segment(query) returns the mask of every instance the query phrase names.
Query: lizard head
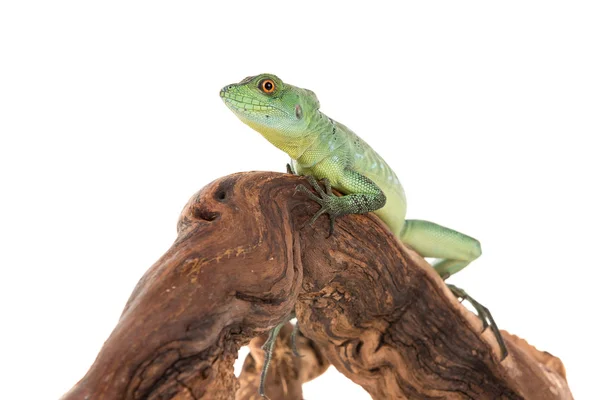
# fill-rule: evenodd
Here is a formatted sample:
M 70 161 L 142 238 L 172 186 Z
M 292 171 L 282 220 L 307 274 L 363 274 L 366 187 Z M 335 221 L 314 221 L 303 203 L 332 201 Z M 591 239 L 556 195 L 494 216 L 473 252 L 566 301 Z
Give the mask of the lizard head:
M 308 133 L 307 128 L 319 109 L 319 103 L 315 94 L 311 91 L 286 84 L 276 76 L 271 74 L 262 74 L 256 76 L 248 77 L 236 84 L 227 85 L 221 90 L 220 95 L 225 104 L 237 115 L 240 120 L 260 133 L 271 142 L 280 148 L 290 141 L 307 137 Z

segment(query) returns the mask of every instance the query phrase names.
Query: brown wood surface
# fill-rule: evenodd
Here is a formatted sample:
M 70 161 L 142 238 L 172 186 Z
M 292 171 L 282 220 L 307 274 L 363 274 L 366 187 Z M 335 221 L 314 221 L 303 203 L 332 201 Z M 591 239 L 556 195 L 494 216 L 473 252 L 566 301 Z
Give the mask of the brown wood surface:
M 258 376 L 265 357 L 260 349 L 266 333 L 295 309 L 303 336 L 298 339 L 301 358 L 293 356 L 289 346 L 290 327 L 282 328 L 267 382 L 267 393 L 271 399 L 302 399 L 301 384 L 322 374 L 330 363 L 377 399 L 572 399 L 561 360 L 534 348 L 522 340 L 503 331 L 510 355 L 500 363 L 498 347 L 490 330 L 481 333 L 481 322 L 455 299 L 430 266 L 423 259 L 397 241 L 374 215 L 352 215 L 338 219 L 334 235 L 328 238 L 328 218 L 323 216 L 312 226 L 303 226 L 319 206 L 300 194 L 293 195 L 295 186 L 306 181 L 298 177 L 268 171 L 233 174 L 214 181 L 192 197 L 180 215 L 177 238 L 171 248 L 145 273 L 134 290 L 119 321 L 89 371 L 62 399 L 257 399 Z M 232 369 L 240 346 L 250 343 L 251 352 L 238 382 Z

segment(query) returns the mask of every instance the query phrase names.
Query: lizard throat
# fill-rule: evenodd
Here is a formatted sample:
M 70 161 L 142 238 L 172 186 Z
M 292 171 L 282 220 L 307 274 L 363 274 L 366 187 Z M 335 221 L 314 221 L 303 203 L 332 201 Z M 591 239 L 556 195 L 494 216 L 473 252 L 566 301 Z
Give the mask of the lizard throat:
M 318 138 L 314 135 L 307 135 L 299 136 L 293 135 L 283 130 L 257 123 L 253 121 L 243 121 L 249 126 L 259 133 L 273 145 L 287 154 L 294 160 L 298 160 L 306 151 Z

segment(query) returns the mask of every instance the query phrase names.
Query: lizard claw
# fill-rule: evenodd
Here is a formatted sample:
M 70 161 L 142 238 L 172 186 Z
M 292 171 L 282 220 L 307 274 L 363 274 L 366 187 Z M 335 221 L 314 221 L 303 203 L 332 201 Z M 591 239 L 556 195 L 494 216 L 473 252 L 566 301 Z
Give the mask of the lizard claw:
M 316 179 L 312 176 L 306 176 L 308 181 L 319 196 L 316 195 L 303 185 L 299 185 L 295 187 L 294 195 L 298 192 L 303 192 L 312 200 L 321 205 L 321 209 L 315 213 L 308 223 L 311 227 L 314 223 L 321 215 L 325 213 L 329 214 L 330 220 L 330 229 L 328 237 L 332 235 L 334 231 L 335 218 L 337 216 L 333 209 L 331 204 L 333 200 L 337 198 L 332 192 L 331 185 L 328 179 L 324 178 L 322 181 L 325 187 L 325 192 L 321 187 Z
M 477 315 L 482 322 L 483 328 L 482 332 L 484 332 L 488 327 L 491 328 L 494 335 L 499 345 L 502 355 L 501 361 L 505 359 L 508 354 L 506 346 L 499 330 L 488 308 L 484 306 L 469 295 L 462 289 L 448 283 L 447 286 L 455 296 L 462 301 L 465 300 L 469 302 L 477 312 Z

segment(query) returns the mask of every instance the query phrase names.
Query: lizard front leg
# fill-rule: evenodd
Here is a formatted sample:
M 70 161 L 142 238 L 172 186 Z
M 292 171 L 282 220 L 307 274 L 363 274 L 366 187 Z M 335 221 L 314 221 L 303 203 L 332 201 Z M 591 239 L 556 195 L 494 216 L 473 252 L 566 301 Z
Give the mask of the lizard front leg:
M 308 181 L 320 196 L 316 195 L 303 185 L 298 185 L 295 190 L 306 193 L 313 200 L 321 205 L 321 209 L 312 217 L 308 224 L 312 225 L 318 217 L 325 213 L 329 215 L 330 219 L 330 236 L 333 232 L 335 218 L 349 214 L 362 214 L 376 210 L 384 206 L 386 202 L 386 198 L 383 192 L 375 183 L 365 176 L 351 170 L 346 169 L 342 173 L 340 179 L 338 179 L 340 189 L 348 194 L 339 197 L 334 195 L 331 190 L 331 186 L 328 179 L 324 179 L 325 192 L 320 186 L 316 179 L 312 176 L 307 176 Z

